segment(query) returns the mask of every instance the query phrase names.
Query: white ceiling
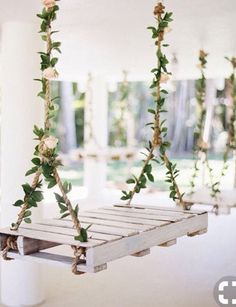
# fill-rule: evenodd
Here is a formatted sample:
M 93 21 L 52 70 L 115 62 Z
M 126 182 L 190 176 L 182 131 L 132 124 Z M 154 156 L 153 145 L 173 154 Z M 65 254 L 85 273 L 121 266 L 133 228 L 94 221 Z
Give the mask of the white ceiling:
M 155 49 L 149 32 L 145 28 L 154 23 L 153 10 L 156 1 L 152 0 L 60 0 L 61 9 L 56 26 L 60 31 L 58 37 L 63 43 L 62 52 L 59 67 L 62 78 L 78 80 L 89 72 L 105 74 L 109 78 L 120 76 L 122 70 L 129 70 L 131 79 L 145 79 L 150 77 L 150 70 L 155 64 Z M 235 25 L 236 9 L 236 0 L 190 0 L 186 1 L 180 0 L 167 0 L 163 2 L 169 10 L 174 12 L 174 21 L 172 25 L 173 30 L 168 36 L 168 41 L 171 46 L 169 50 L 169 58 L 176 52 L 179 63 L 178 72 L 178 78 L 193 78 L 198 76 L 196 64 L 199 48 L 205 48 L 209 53 L 208 77 L 220 77 L 228 75 L 230 67 L 224 59 L 225 55 L 236 55 L 236 29 Z M 41 0 L 10 0 L 6 1 L 0 0 L 0 23 L 9 20 L 35 20 L 35 14 L 41 7 Z

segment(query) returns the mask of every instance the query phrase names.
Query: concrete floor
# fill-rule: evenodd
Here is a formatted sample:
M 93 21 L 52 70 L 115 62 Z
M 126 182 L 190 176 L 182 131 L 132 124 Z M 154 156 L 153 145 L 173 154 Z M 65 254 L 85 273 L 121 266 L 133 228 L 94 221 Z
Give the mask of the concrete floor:
M 236 235 L 236 211 L 235 208 L 229 216 L 219 216 L 209 215 L 209 230 L 207 234 L 191 238 L 185 237 L 178 240 L 177 244 L 169 248 L 156 247 L 151 250 L 151 254 L 143 258 L 127 257 L 108 264 L 108 270 L 95 274 L 87 274 L 80 276 L 74 276 L 68 269 L 46 266 L 42 266 L 46 297 L 46 301 L 41 306 L 48 307 L 74 307 L 78 306 L 89 307 L 151 307 L 155 306 L 166 307 L 217 307 L 213 297 L 213 289 L 216 282 L 224 276 L 236 275 L 236 263 L 235 259 L 236 251 L 235 239 Z M 144 196 L 147 203 L 151 204 L 150 200 L 156 200 L 155 195 Z M 163 196 L 162 205 L 166 202 L 166 197 Z

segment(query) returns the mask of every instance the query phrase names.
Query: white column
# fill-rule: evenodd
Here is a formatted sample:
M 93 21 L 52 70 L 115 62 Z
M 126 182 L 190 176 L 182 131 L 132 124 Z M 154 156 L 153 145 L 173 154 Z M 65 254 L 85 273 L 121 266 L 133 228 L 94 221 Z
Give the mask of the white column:
M 38 29 L 34 24 L 23 22 L 9 22 L 2 25 L 2 66 L 1 75 L 2 97 L 1 145 L 1 227 L 8 226 L 17 219 L 18 210 L 12 206 L 15 201 L 23 196 L 21 185 L 31 178 L 24 178 L 25 171 L 30 168 L 33 151 L 36 144 L 33 138 L 32 128 L 34 124 L 42 125 L 43 103 L 36 97 L 40 85 L 32 79 L 40 76 L 39 56 L 35 53 L 41 50 L 39 34 L 37 34 Z M 13 261 L 5 262 L 1 261 L 1 300 L 4 305 L 11 306 L 33 305 L 41 303 L 44 298 L 41 283 L 40 272 L 40 268 L 35 264 L 18 261 Z
M 73 106 L 74 97 L 73 96 L 73 91 L 72 82 L 63 81 L 61 82 L 60 83 L 60 97 L 61 111 L 60 126 L 62 138 L 61 142 L 62 148 L 61 148 L 64 153 L 69 153 L 71 150 L 76 148 L 76 139 L 75 118 L 75 114 Z
M 104 79 L 100 76 L 96 76 L 92 78 L 92 79 L 87 97 L 90 101 L 92 112 L 92 121 L 91 123 L 93 132 L 94 140 L 93 142 L 89 141 L 87 147 L 85 144 L 85 150 L 91 153 L 97 154 L 97 158 L 85 158 L 84 168 L 85 180 L 84 182 L 88 192 L 88 198 L 98 198 L 101 194 L 105 187 L 106 179 L 106 173 L 107 163 L 105 158 L 107 149 L 108 137 L 108 94 L 107 85 Z M 89 136 L 86 130 L 85 132 L 85 136 Z M 86 111 L 85 109 L 85 118 L 87 118 Z M 85 130 L 90 128 L 86 125 Z

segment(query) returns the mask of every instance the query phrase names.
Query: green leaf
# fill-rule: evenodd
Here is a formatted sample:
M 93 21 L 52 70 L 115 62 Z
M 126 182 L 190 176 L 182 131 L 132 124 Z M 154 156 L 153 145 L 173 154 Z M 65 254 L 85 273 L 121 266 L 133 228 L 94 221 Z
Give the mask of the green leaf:
M 149 180 L 149 181 L 154 182 L 154 176 L 152 174 L 148 173 L 147 172 L 147 176 Z
M 24 222 L 28 224 L 30 224 L 32 222 L 31 219 L 32 218 L 24 218 Z
M 33 164 L 37 165 L 35 166 L 40 166 L 41 164 L 41 160 L 40 159 L 36 157 L 37 158 L 34 158 L 31 160 Z
M 23 205 L 24 203 L 24 201 L 22 200 L 18 200 L 12 205 L 18 207 L 19 207 Z
M 38 167 L 36 166 L 30 169 L 30 170 L 26 172 L 25 176 L 28 176 L 37 172 L 38 171 Z
M 148 112 L 154 114 L 155 116 L 156 112 L 154 109 L 153 109 L 148 109 Z
M 25 218 L 29 217 L 30 215 L 31 217 L 32 212 L 31 214 L 31 210 L 30 212 L 29 210 L 25 212 L 24 217 Z
M 58 62 L 58 58 L 52 58 L 51 62 L 51 66 L 54 67 L 57 63 Z
M 80 235 L 74 237 L 75 240 L 82 242 L 86 242 L 88 241 L 88 237 L 87 230 L 83 228 L 81 228 L 80 233 Z
M 43 194 L 41 191 L 36 191 L 32 192 L 32 199 L 36 201 L 37 202 L 39 202 L 43 200 L 44 199 Z
M 25 184 L 23 184 L 22 187 L 26 195 L 29 195 L 32 191 L 33 190 L 31 186 L 27 183 Z
M 65 203 L 64 198 L 60 195 L 58 193 L 54 193 L 55 196 L 58 203 Z
M 128 184 L 134 184 L 135 182 L 135 180 L 131 178 L 132 179 L 129 179 L 125 182 Z
M 61 216 L 61 219 L 68 217 L 70 214 L 71 213 L 65 213 L 65 214 Z
M 51 178 L 48 185 L 48 189 L 53 188 L 57 183 L 54 177 L 52 177 L 52 180 Z
M 68 211 L 68 208 L 62 204 L 60 203 L 58 203 L 59 207 L 61 210 L 60 214 L 61 213 L 65 213 L 64 212 Z

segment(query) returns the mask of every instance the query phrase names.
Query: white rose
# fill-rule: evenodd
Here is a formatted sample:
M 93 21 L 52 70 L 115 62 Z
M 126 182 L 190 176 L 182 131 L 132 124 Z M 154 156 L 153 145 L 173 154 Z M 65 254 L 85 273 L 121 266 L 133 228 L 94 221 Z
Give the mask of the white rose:
M 49 9 L 55 6 L 56 5 L 56 1 L 54 0 L 43 0 L 43 4 L 47 10 L 48 9 Z
M 56 70 L 52 67 L 50 67 L 46 68 L 43 72 L 43 77 L 48 80 L 54 79 L 58 77 L 58 74 Z
M 167 80 L 168 82 L 170 78 L 168 74 L 163 73 L 161 74 L 160 83 L 167 83 Z
M 56 148 L 58 143 L 58 139 L 53 136 L 50 136 L 44 139 L 44 143 L 47 148 L 48 149 L 52 150 Z

